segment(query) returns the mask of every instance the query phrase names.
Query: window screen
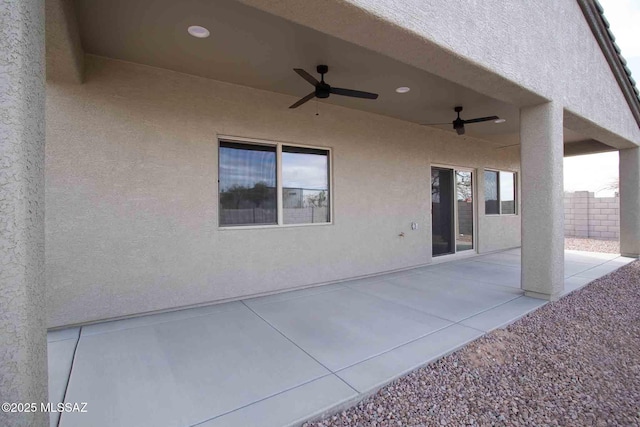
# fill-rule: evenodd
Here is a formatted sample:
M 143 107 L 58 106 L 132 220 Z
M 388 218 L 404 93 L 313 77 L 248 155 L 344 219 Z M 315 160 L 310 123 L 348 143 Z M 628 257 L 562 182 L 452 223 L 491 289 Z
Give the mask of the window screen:
M 219 218 L 221 226 L 277 224 L 277 217 L 276 146 L 242 144 L 221 141 L 219 151 L 219 199 L 220 203 Z
M 485 214 L 499 214 L 498 189 L 498 172 L 492 171 L 485 171 L 484 175 L 485 181 Z
M 501 214 L 515 214 L 516 210 L 515 203 L 515 174 L 511 172 L 505 172 L 501 171 L 499 174 L 500 178 L 499 188 L 500 192 Z
M 329 195 L 329 153 L 325 150 L 313 149 L 298 147 L 282 146 L 282 166 L 283 220 L 284 224 L 321 223 L 330 222 Z

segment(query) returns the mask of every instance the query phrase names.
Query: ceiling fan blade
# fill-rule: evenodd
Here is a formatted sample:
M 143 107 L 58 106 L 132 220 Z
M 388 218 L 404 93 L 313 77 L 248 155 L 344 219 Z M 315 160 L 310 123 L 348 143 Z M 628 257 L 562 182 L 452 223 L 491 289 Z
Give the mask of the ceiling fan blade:
M 464 126 L 463 126 L 456 128 L 456 131 L 458 135 L 463 135 L 465 133 L 465 129 Z
M 453 123 L 451 122 L 447 122 L 445 123 L 433 123 L 419 124 L 422 126 L 428 126 L 445 125 L 450 125 Z
M 369 99 L 378 99 L 378 94 L 361 91 L 354 90 L 341 88 L 331 87 L 330 92 L 334 94 L 351 97 Z
M 465 125 L 466 124 L 473 123 L 477 123 L 482 122 L 496 120 L 500 118 L 497 116 L 488 116 L 490 117 L 473 118 L 475 119 L 464 120 Z
M 319 81 L 312 76 L 304 70 L 298 68 L 294 68 L 294 71 L 312 85 L 315 86 L 319 84 Z
M 310 100 L 314 98 L 315 96 L 315 91 L 314 91 L 293 104 L 289 107 L 291 109 L 296 108 Z

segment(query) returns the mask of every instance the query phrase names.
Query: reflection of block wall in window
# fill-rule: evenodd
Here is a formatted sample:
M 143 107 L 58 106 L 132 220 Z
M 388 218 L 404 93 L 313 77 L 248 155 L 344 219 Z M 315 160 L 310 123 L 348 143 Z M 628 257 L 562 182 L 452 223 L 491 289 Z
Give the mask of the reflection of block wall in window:
M 283 188 L 283 208 L 287 209 L 288 208 L 303 208 L 303 190 L 298 188 Z
M 484 174 L 485 188 L 485 214 L 499 214 L 498 195 L 498 172 L 486 170 Z
M 458 234 L 471 235 L 473 232 L 473 204 L 470 202 L 462 201 L 458 200 Z
M 486 170 L 485 173 L 485 215 L 510 214 L 516 214 L 516 194 L 517 184 L 515 172 L 495 171 Z
M 219 225 L 224 226 L 255 225 L 278 225 L 278 191 L 282 191 L 283 224 L 323 223 L 330 222 L 329 211 L 329 150 L 274 144 L 264 144 L 229 141 L 220 141 L 219 150 Z M 279 166 L 283 182 L 276 182 L 277 170 Z M 278 154 L 278 145 L 281 145 L 281 159 Z
M 301 212 L 288 212 L 283 215 L 284 224 L 315 223 L 329 222 L 329 152 L 325 150 L 302 147 L 282 146 L 282 155 L 283 200 L 289 197 L 286 192 L 295 192 L 297 199 L 293 201 L 283 202 L 283 208 L 288 209 L 295 208 Z
M 220 210 L 219 221 L 220 225 L 254 225 L 277 224 L 276 156 L 276 146 L 247 144 L 234 142 L 221 141 L 219 148 L 219 192 Z

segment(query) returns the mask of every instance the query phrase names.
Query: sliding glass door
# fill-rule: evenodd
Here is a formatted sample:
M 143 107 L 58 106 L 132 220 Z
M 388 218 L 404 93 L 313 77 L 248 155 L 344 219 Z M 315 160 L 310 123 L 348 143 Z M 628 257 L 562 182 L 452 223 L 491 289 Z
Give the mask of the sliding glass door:
M 471 171 L 465 171 L 455 170 L 456 182 L 456 252 L 470 250 L 474 250 L 474 220 L 473 197 L 473 177 Z
M 474 235 L 474 193 L 473 172 L 469 170 L 459 170 L 454 168 L 438 167 L 431 167 L 432 218 L 432 256 L 438 256 L 471 250 L 475 248 Z

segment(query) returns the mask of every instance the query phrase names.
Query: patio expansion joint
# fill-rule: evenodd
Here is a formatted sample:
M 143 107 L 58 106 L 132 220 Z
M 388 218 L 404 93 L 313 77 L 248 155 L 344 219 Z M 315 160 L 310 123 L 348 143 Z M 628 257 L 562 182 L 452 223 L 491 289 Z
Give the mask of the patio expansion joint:
M 465 325 L 462 325 L 461 322 L 506 304 L 524 296 L 524 292 L 506 301 L 475 313 L 457 321 L 445 318 L 426 311 L 415 308 L 396 301 L 386 299 L 372 293 L 367 292 L 363 290 L 352 288 L 348 288 L 354 291 L 372 297 L 376 298 L 385 302 L 388 302 L 399 305 L 424 313 L 428 315 L 451 323 L 451 325 L 446 326 L 437 330 L 441 330 L 456 324 L 483 332 L 482 330 Z M 434 331 L 427 334 L 402 344 L 366 359 L 351 365 L 349 367 L 361 362 L 383 354 L 427 336 L 438 331 Z M 392 285 L 394 284 L 390 282 L 386 282 Z M 338 371 L 345 369 L 347 368 L 342 368 Z M 394 286 L 400 286 L 399 284 Z
M 342 380 L 342 379 L 330 371 L 328 373 L 319 377 L 315 378 L 309 380 L 299 384 L 269 395 L 262 398 L 238 407 L 210 418 L 200 421 L 190 425 L 189 427 L 196 427 L 203 424 L 225 416 L 243 409 L 255 404 L 272 398 L 304 386 L 311 383 L 316 381 L 327 377 L 334 376 Z M 360 394 L 357 390 L 353 389 L 353 387 L 349 386 L 354 392 Z
M 313 360 L 328 371 L 330 373 L 327 375 L 335 374 L 335 372 L 331 369 L 326 366 L 301 347 L 285 334 L 272 324 L 263 317 L 256 312 L 242 301 L 243 304 L 255 315 L 263 321 L 290 342 L 304 353 Z M 355 392 L 358 393 L 353 387 L 342 379 L 342 378 L 337 377 L 351 389 Z M 325 377 L 322 376 L 318 378 Z
M 384 302 L 399 305 L 401 306 L 436 318 L 442 320 L 449 322 L 452 324 L 458 323 L 454 321 L 422 310 L 421 310 L 402 303 L 381 297 L 372 293 L 367 292 L 366 290 L 362 290 L 349 287 L 352 291 L 372 297 Z M 404 345 L 415 340 L 413 340 L 395 347 L 394 348 Z M 429 333 L 418 338 L 418 339 L 428 335 L 432 333 L 432 332 Z M 384 282 L 398 287 L 391 282 Z M 379 354 L 385 354 L 388 351 L 385 351 Z M 363 360 L 368 360 L 367 358 Z M 452 325 L 448 325 L 447 327 Z M 372 357 L 376 357 L 376 355 Z
M 574 275 L 564 277 L 565 280 L 574 277 L 584 278 L 589 279 L 593 281 L 598 279 L 592 279 L 588 277 L 583 276 L 579 276 L 584 273 L 585 273 L 594 269 L 605 265 L 617 259 L 623 257 L 621 256 L 617 256 L 617 257 L 610 259 L 604 261 L 604 262 L 597 264 L 594 265 L 585 270 L 583 270 L 573 274 Z M 622 265 L 615 270 L 612 271 L 612 272 L 623 266 L 624 265 Z M 590 281 L 586 284 L 591 283 Z M 599 277 L 605 277 L 603 276 L 605 275 L 601 276 Z M 611 273 L 606 273 L 609 274 Z
M 238 300 L 245 305 L 245 301 L 257 300 L 271 296 L 277 296 L 285 294 L 289 292 L 295 293 L 310 290 L 319 290 L 311 294 L 300 294 L 286 298 L 282 298 L 278 300 L 278 302 L 287 301 L 294 301 L 301 298 L 329 293 L 338 291 L 346 289 L 343 281 L 339 283 L 334 283 L 326 285 L 321 285 L 315 286 L 299 289 L 295 288 L 290 290 L 284 290 L 284 291 L 269 295 L 247 298 Z M 274 301 L 268 301 L 260 302 L 254 301 L 253 304 L 258 305 L 268 304 Z M 334 287 L 335 285 L 336 289 L 331 289 L 321 290 L 321 288 L 326 287 Z
M 75 344 L 73 353 L 72 360 L 67 379 L 63 396 L 63 403 L 66 402 L 69 385 L 76 359 L 77 352 L 80 340 L 82 336 L 82 327 L 79 327 L 78 333 Z M 56 422 L 56 427 L 60 427 L 62 419 L 64 412 L 60 412 L 57 423 Z M 61 402 L 55 402 L 56 404 Z
M 521 295 L 518 295 L 511 299 L 502 303 L 498 304 L 494 306 L 478 312 L 472 315 L 462 319 L 455 323 L 466 327 L 484 332 L 488 332 L 469 326 L 460 324 L 463 322 L 476 316 L 480 315 L 489 311 L 497 308 L 512 302 L 516 300 L 525 296 L 523 292 Z M 536 308 L 532 310 L 536 310 L 538 308 Z
M 411 309 L 448 322 L 450 323 L 449 325 L 442 327 L 398 345 L 383 351 L 337 370 L 333 373 L 338 373 L 361 363 L 380 356 L 407 345 L 436 333 L 454 325 L 459 325 L 485 334 L 489 332 L 469 326 L 460 324 L 461 322 L 478 315 L 506 304 L 524 296 L 523 294 L 518 295 L 511 299 L 502 303 L 496 305 L 485 310 L 480 311 L 472 315 L 457 321 L 455 321 L 441 317 L 425 311 L 417 309 L 395 301 L 388 300 L 376 295 L 358 289 L 348 288 L 354 291 L 368 296 L 373 297 L 385 302 L 400 305 Z

